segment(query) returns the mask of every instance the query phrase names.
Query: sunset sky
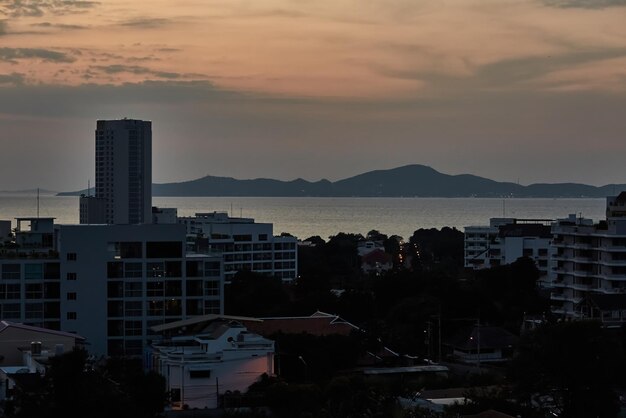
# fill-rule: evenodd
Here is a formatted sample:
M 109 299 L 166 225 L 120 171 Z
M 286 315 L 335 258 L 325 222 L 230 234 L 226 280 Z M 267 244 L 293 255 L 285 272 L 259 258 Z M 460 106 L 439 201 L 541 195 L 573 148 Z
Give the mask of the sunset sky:
M 38 187 L 64 191 L 83 188 L 94 179 L 94 132 L 96 119 L 139 118 L 153 121 L 153 180 L 158 183 L 188 180 L 208 175 L 253 178 L 335 180 L 376 169 L 386 169 L 408 164 L 425 164 L 447 174 L 467 173 L 524 184 L 540 182 L 626 183 L 626 0 L 228 0 L 126 1 L 0 0 L 0 191 Z

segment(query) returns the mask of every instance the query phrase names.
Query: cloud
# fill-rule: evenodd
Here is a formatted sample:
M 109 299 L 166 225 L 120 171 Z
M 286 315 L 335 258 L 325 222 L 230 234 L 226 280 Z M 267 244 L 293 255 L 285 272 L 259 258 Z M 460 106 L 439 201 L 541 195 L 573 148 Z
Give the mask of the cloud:
M 55 24 L 48 22 L 43 22 L 39 23 L 35 23 L 30 26 L 48 28 L 55 28 L 69 30 L 76 30 L 85 29 L 89 28 L 87 26 L 68 24 Z
M 141 28 L 154 28 L 162 26 L 171 22 L 167 19 L 161 18 L 137 18 L 120 23 L 120 25 L 125 26 Z
M 7 27 L 6 20 L 0 20 L 0 36 L 5 35 L 7 32 Z
M 95 1 L 71 0 L 0 0 L 0 11 L 11 17 L 20 17 L 24 16 L 39 17 L 47 13 L 51 13 L 57 15 L 79 13 L 83 12 L 87 9 L 97 6 L 100 3 Z
M 24 75 L 19 73 L 15 73 L 7 74 L 0 74 L 0 86 L 5 85 L 11 85 L 18 86 L 23 84 L 24 82 Z
M 626 0 L 542 0 L 544 4 L 551 7 L 568 8 L 602 9 L 610 7 L 622 6 L 626 6 Z
M 134 74 L 141 74 L 152 75 L 160 78 L 171 79 L 176 79 L 181 78 L 184 74 L 154 70 L 146 67 L 115 64 L 111 65 L 103 66 L 94 66 L 90 68 L 101 71 L 107 74 L 129 73 Z
M 48 62 L 69 63 L 74 62 L 74 58 L 64 53 L 47 49 L 35 48 L 8 48 L 0 48 L 0 61 L 16 63 L 18 59 L 29 59 L 38 58 Z
M 468 73 L 461 75 L 455 75 L 409 67 L 401 68 L 394 68 L 376 63 L 371 65 L 372 70 L 379 74 L 391 78 L 420 81 L 427 87 L 435 88 L 439 91 L 456 92 L 466 89 L 490 89 L 500 91 L 517 91 L 521 89 L 527 89 L 533 86 L 538 89 L 551 87 L 548 83 L 542 82 L 543 77 L 560 71 L 591 63 L 618 58 L 626 57 L 626 48 L 606 48 L 606 49 L 583 51 L 575 51 L 559 54 L 535 56 L 499 60 L 494 62 L 478 66 L 467 65 Z

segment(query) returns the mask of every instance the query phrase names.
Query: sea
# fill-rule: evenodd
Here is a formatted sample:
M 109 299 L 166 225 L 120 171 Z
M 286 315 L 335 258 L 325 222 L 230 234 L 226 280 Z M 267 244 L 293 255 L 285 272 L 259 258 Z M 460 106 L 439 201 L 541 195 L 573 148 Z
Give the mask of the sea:
M 407 239 L 418 229 L 450 227 L 462 230 L 465 226 L 488 225 L 491 217 L 506 217 L 532 219 L 549 219 L 566 218 L 570 213 L 597 221 L 605 218 L 605 199 L 581 198 L 368 198 L 343 197 L 153 197 L 153 205 L 164 208 L 177 208 L 179 216 L 190 216 L 202 212 L 225 212 L 234 217 L 252 218 L 257 222 L 274 224 L 274 234 L 288 233 L 302 240 L 312 236 L 319 236 L 325 240 L 341 232 L 366 235 L 371 229 L 387 235 L 397 235 Z M 0 220 L 12 220 L 14 224 L 17 217 L 54 217 L 57 224 L 78 224 L 78 197 L 31 193 L 0 193 Z

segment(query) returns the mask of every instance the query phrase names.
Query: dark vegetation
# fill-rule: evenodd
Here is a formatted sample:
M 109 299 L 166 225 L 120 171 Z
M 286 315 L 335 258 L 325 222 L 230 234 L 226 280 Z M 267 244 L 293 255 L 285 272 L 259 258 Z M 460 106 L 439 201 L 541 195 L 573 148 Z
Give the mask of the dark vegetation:
M 316 337 L 309 335 L 273 335 L 282 372 L 280 378 L 268 378 L 251 388 L 246 396 L 269 408 L 277 417 L 454 417 L 494 409 L 517 417 L 616 417 L 620 407 L 616 389 L 626 385 L 624 337 L 622 330 L 608 330 L 593 322 L 560 322 L 550 316 L 549 299 L 536 287 L 539 274 L 532 259 L 522 258 L 511 264 L 479 271 L 468 271 L 463 268 L 463 234 L 454 228 L 416 230 L 406 243 L 397 237 L 388 237 L 375 230 L 366 235 L 341 233 L 326 240 L 316 236 L 306 239 L 314 245 L 299 248 L 299 278 L 294 285 L 283 285 L 277 281 L 248 272 L 237 275 L 226 295 L 226 313 L 256 316 L 308 316 L 317 310 L 339 315 L 362 329 L 348 337 Z M 446 342 L 461 329 L 479 322 L 484 325 L 500 326 L 521 337 L 512 361 L 505 365 L 486 367 L 480 372 L 450 373 L 447 377 L 423 376 L 413 381 L 404 376 L 397 379 L 375 379 L 352 373 L 364 352 L 379 352 L 384 345 L 401 354 L 388 365 L 410 365 L 427 358 L 453 365 Z M 464 386 L 471 401 L 437 414 L 425 410 L 400 408 L 396 399 L 421 390 Z M 358 242 L 367 238 L 384 243 L 384 250 L 393 256 L 393 268 L 385 273 L 365 275 L 361 272 Z M 522 332 L 523 319 L 528 316 L 544 317 L 544 324 L 534 331 Z M 259 409 L 254 409 L 245 416 L 263 416 Z M 437 345 L 440 331 L 443 348 Z M 297 356 L 307 359 L 306 368 Z
M 116 359 L 98 362 L 88 361 L 87 351 L 78 349 L 60 356 L 51 357 L 48 371 L 44 376 L 15 389 L 15 400 L 5 406 L 4 415 L 19 418 L 39 418 L 54 417 L 75 418 L 89 417 L 100 418 L 146 418 L 158 416 L 163 410 L 166 400 L 165 381 L 160 375 L 150 372 L 145 374 L 140 360 Z

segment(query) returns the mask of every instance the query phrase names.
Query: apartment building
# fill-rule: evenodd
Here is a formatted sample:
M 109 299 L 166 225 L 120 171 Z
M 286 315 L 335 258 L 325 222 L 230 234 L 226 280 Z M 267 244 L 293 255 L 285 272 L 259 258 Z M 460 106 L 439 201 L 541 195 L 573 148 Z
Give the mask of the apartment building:
M 226 212 L 211 212 L 209 213 L 197 213 L 192 217 L 178 217 L 178 222 L 186 227 L 190 247 L 198 251 L 214 251 L 222 254 L 224 258 L 225 279 L 228 283 L 238 271 L 252 271 L 279 278 L 286 282 L 290 282 L 297 277 L 297 238 L 292 236 L 273 236 L 273 223 L 257 223 L 251 218 L 242 218 L 230 217 Z
M 542 283 L 547 283 L 550 271 L 550 242 L 552 237 L 551 226 L 552 220 L 539 219 L 491 218 L 489 226 L 469 226 L 464 228 L 465 262 L 465 267 L 475 269 L 488 268 L 505 264 L 509 264 L 521 257 L 528 257 L 534 260 L 537 267 L 540 272 Z
M 96 355 L 141 355 L 153 336 L 150 330 L 152 326 L 199 315 L 223 313 L 223 270 L 222 257 L 186 251 L 186 229 L 179 224 L 159 225 L 146 224 L 124 225 L 54 225 L 54 218 L 18 218 L 14 242 L 0 249 L 0 318 L 30 325 L 76 333 L 88 339 L 88 351 Z
M 551 309 L 553 313 L 568 319 L 599 318 L 605 323 L 616 325 L 626 322 L 626 191 L 616 196 L 606 198 L 606 219 L 598 222 L 572 214 L 566 218 L 557 220 L 552 226 L 554 254 L 554 289 L 551 294 Z
M 151 122 L 126 118 L 118 120 L 97 120 L 95 135 L 95 180 L 95 196 L 80 196 L 80 223 L 130 224 L 150 223 L 152 219 L 151 208 L 152 166 L 151 168 L 152 140 Z

